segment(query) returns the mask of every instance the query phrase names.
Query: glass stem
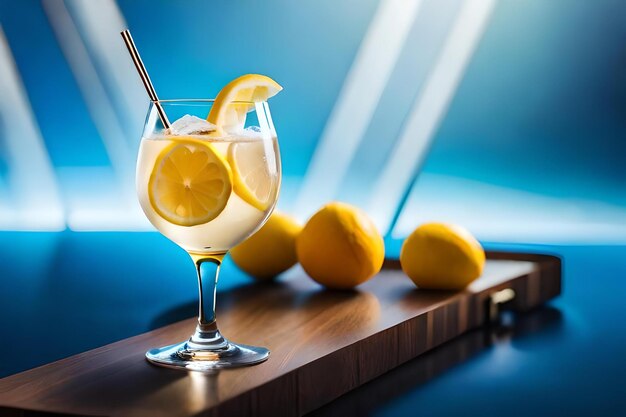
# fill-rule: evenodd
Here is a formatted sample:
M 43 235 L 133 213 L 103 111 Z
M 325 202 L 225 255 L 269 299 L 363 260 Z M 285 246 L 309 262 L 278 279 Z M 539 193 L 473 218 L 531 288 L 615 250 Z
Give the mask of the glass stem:
M 216 288 L 221 264 L 219 260 L 210 258 L 206 259 L 201 259 L 196 262 L 196 267 L 198 276 L 199 294 L 199 307 L 198 326 L 205 326 L 215 322 L 215 310 Z
M 215 311 L 216 289 L 220 267 L 224 255 L 214 256 L 196 256 L 192 255 L 196 268 L 198 276 L 199 294 L 199 306 L 198 323 L 195 332 L 188 342 L 187 347 L 188 350 L 208 350 L 221 349 L 227 346 L 228 342 L 223 338 L 218 329 L 216 322 Z

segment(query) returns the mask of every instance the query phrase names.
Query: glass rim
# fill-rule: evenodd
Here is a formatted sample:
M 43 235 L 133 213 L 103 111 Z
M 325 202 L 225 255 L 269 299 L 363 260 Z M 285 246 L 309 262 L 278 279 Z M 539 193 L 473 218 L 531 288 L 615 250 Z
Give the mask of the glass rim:
M 217 100 L 213 98 L 209 99 L 201 98 L 189 98 L 187 99 L 162 99 L 154 101 L 150 100 L 150 104 L 153 105 L 158 102 L 159 104 L 168 105 L 185 104 L 189 105 L 198 104 L 212 104 Z M 266 101 L 246 101 L 239 100 L 235 101 L 231 101 L 230 103 L 235 104 L 245 104 L 254 105 L 257 103 L 266 103 Z

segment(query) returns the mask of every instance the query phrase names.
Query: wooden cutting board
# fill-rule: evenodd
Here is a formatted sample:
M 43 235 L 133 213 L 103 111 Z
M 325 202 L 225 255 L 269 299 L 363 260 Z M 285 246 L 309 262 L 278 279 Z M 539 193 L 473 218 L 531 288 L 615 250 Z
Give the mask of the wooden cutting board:
M 226 336 L 237 342 L 268 347 L 271 351 L 270 359 L 259 365 L 207 374 L 166 369 L 153 366 L 144 359 L 144 352 L 151 348 L 175 343 L 188 338 L 196 325 L 193 318 L 5 378 L 0 380 L 0 415 L 30 416 L 51 413 L 83 415 L 164 416 L 190 416 L 303 415 L 382 374 L 467 331 L 483 324 L 498 310 L 492 298 L 506 299 L 514 293 L 514 298 L 502 306 L 519 312 L 531 309 L 558 295 L 561 287 L 561 264 L 558 258 L 540 255 L 489 253 L 484 274 L 467 289 L 459 292 L 418 290 L 402 272 L 397 261 L 388 261 L 379 275 L 352 292 L 325 291 L 296 269 L 284 280 L 270 284 L 252 284 L 218 295 L 218 312 L 220 328 Z

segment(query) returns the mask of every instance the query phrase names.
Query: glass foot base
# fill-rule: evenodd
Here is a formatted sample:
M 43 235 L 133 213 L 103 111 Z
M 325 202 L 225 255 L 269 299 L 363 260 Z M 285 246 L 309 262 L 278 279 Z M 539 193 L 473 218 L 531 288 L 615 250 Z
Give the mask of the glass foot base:
M 270 352 L 266 348 L 243 345 L 227 342 L 223 348 L 208 350 L 189 349 L 188 342 L 181 343 L 151 350 L 146 353 L 147 360 L 155 365 L 178 369 L 206 372 L 210 372 L 219 369 L 246 366 L 257 364 L 262 362 L 268 359 Z

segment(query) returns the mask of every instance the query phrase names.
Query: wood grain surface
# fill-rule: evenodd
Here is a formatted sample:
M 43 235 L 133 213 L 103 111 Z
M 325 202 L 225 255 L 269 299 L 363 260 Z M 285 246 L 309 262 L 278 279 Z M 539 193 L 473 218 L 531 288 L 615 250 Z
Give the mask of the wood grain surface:
M 341 292 L 324 290 L 305 276 L 301 270 L 294 270 L 284 280 L 267 284 L 252 284 L 218 295 L 219 327 L 226 336 L 238 342 L 269 347 L 271 359 L 259 365 L 207 374 L 158 368 L 144 360 L 145 350 L 185 340 L 192 332 L 196 323 L 193 318 L 12 376 L 0 380 L 0 415 L 21 416 L 68 414 L 94 416 L 192 416 L 301 415 L 314 410 L 351 390 L 484 322 L 490 294 L 511 287 L 517 295 L 506 307 L 522 311 L 530 309 L 559 294 L 561 286 L 561 266 L 558 258 L 536 255 L 490 253 L 484 274 L 467 289 L 459 292 L 418 290 L 402 272 L 397 261 L 387 261 L 381 273 L 355 291 Z

